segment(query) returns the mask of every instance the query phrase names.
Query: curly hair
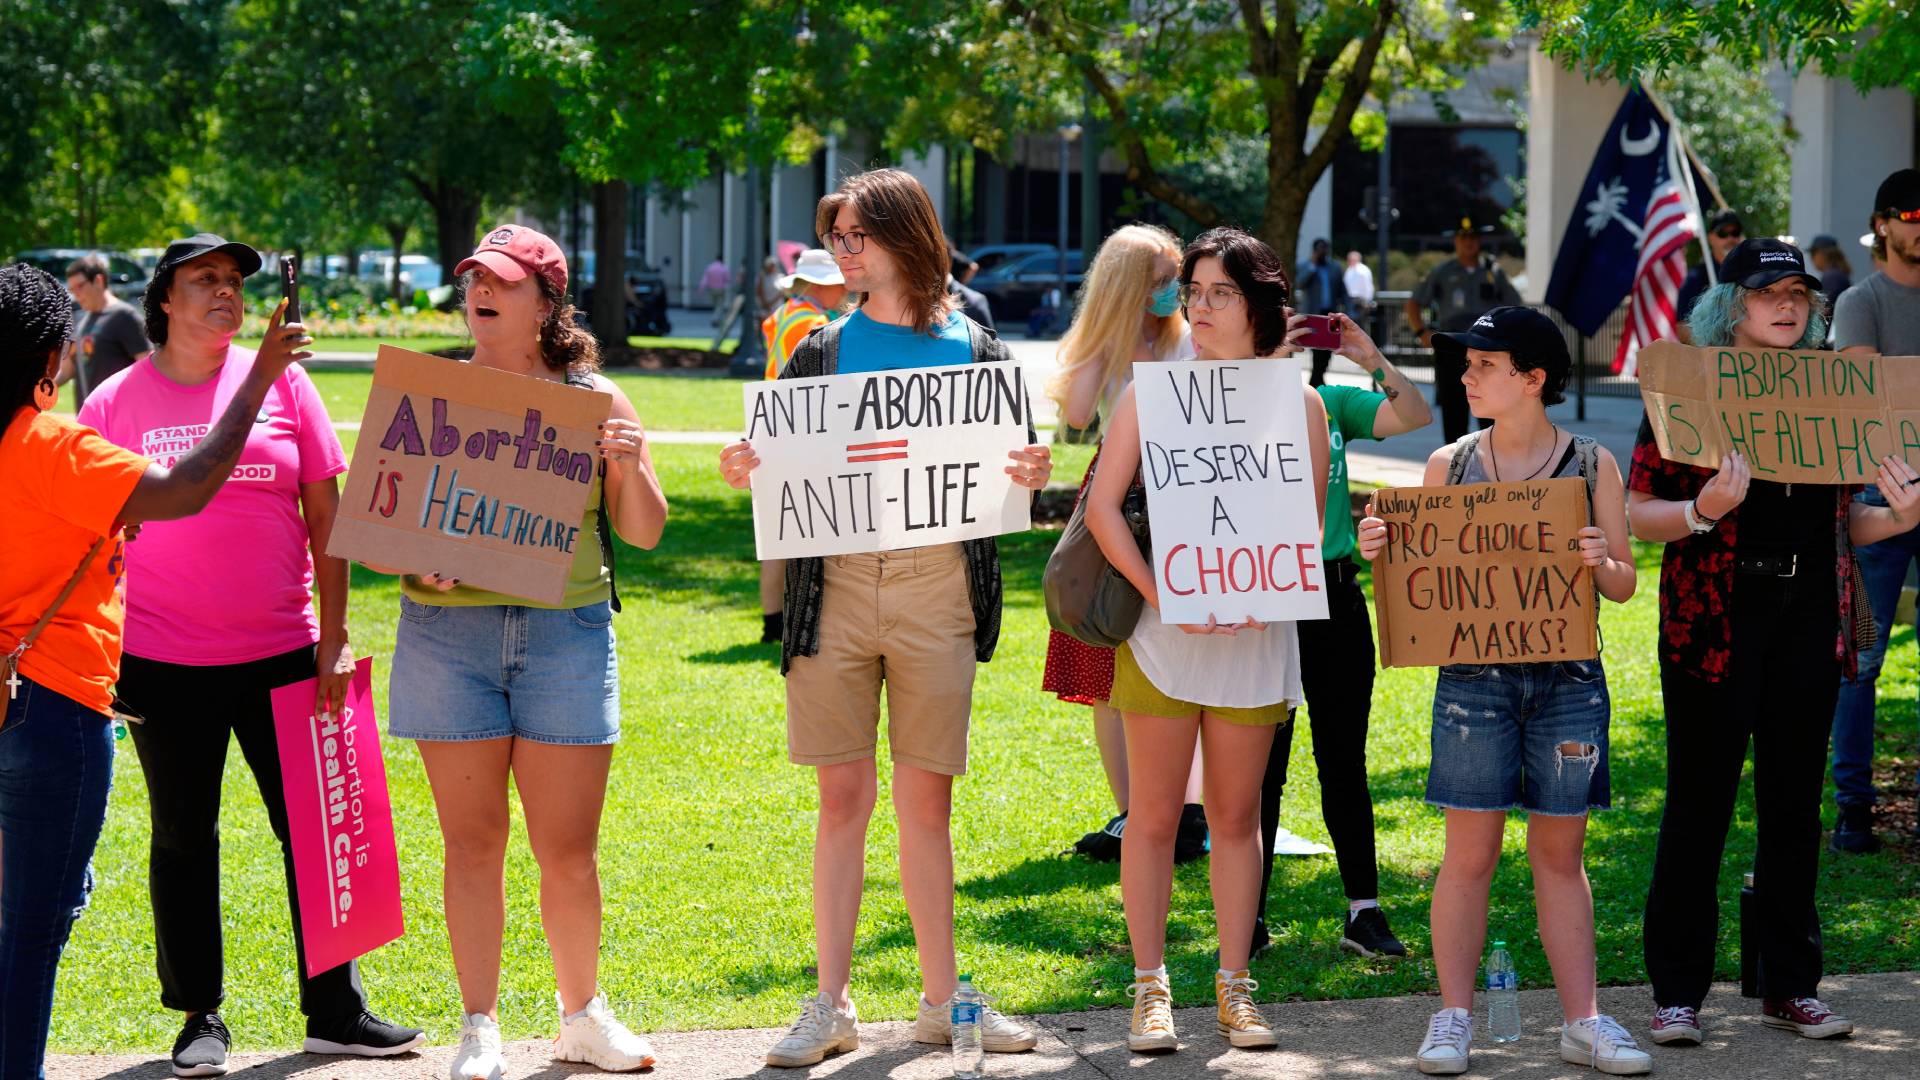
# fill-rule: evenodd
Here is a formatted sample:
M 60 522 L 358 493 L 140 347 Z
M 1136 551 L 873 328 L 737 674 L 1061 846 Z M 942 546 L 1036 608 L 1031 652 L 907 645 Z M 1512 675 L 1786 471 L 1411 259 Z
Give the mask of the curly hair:
M 142 311 L 147 339 L 155 346 L 162 346 L 166 344 L 169 331 L 169 318 L 163 307 L 178 269 L 175 263 L 157 271 L 142 296 Z
M 1241 229 L 1230 227 L 1216 227 L 1201 234 L 1186 246 L 1178 279 L 1183 286 L 1191 284 L 1195 265 L 1202 259 L 1211 257 L 1220 259 L 1224 271 L 1243 295 L 1247 307 L 1256 355 L 1267 356 L 1282 344 L 1286 335 L 1287 318 L 1284 310 L 1290 299 L 1291 284 L 1282 261 L 1269 245 Z
M 568 299 L 565 291 L 542 274 L 530 274 L 538 285 L 541 295 L 550 305 L 549 313 L 540 328 L 540 350 L 543 361 L 551 371 L 595 372 L 602 366 L 599 343 L 590 330 L 580 325 L 577 320 L 580 313 Z M 460 301 L 464 303 L 465 294 L 478 274 L 478 270 L 470 270 L 459 276 Z
M 1734 328 L 1746 317 L 1746 298 L 1753 291 L 1730 282 L 1722 282 L 1702 293 L 1689 313 L 1687 323 L 1694 345 L 1706 347 L 1728 346 L 1733 343 Z M 1809 292 L 1810 309 L 1807 327 L 1801 338 L 1793 347 L 1803 349 L 1816 348 L 1826 340 L 1829 322 L 1826 313 L 1831 303 L 1824 293 L 1812 288 Z
M 65 347 L 71 336 L 73 301 L 61 283 L 40 269 L 24 263 L 15 263 L 0 270 L 0 406 L 6 410 L 1 425 L 9 422 L 17 410 L 34 402 L 34 386 L 48 375 L 48 355 Z

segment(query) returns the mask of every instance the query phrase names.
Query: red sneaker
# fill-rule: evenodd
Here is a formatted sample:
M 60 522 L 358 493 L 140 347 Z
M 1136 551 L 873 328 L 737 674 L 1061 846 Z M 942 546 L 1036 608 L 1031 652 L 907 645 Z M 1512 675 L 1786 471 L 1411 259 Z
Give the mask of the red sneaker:
M 1697 1045 L 1702 1042 L 1703 1033 L 1695 1008 L 1683 1006 L 1657 1007 L 1651 1027 L 1651 1040 L 1658 1044 L 1688 1044 Z
M 1767 1026 L 1791 1030 L 1806 1038 L 1828 1038 L 1852 1033 L 1853 1025 L 1851 1021 L 1835 1013 L 1813 996 L 1789 999 L 1768 999 L 1764 1001 L 1762 1021 Z

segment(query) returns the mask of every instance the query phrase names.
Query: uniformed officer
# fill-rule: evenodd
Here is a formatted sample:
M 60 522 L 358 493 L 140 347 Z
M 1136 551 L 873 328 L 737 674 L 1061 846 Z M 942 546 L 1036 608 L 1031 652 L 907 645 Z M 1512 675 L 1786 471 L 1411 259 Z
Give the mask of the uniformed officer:
M 1462 217 L 1457 228 L 1446 233 L 1453 241 L 1455 257 L 1436 266 L 1418 290 L 1406 302 L 1406 315 L 1422 346 L 1429 348 L 1434 327 L 1445 332 L 1466 332 L 1480 315 L 1496 307 L 1521 305 L 1522 300 L 1491 254 L 1482 254 L 1482 237 L 1495 231 L 1489 226 L 1475 229 L 1470 217 Z M 1467 434 L 1470 416 L 1461 376 L 1465 373 L 1464 358 L 1450 362 L 1435 356 L 1435 394 L 1440 406 L 1445 441 L 1450 444 Z M 1427 311 L 1433 312 L 1433 329 L 1428 326 Z

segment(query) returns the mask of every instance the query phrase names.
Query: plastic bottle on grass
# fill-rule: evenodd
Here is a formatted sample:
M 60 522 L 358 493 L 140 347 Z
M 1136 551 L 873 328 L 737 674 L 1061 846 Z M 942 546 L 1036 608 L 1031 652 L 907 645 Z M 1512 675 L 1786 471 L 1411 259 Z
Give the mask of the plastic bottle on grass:
M 952 1044 L 952 1075 L 958 1080 L 976 1080 L 984 1076 L 984 1051 L 981 1025 L 983 1000 L 973 986 L 970 975 L 962 973 L 958 979 L 958 987 L 950 1005 L 950 1025 Z
M 1517 998 L 1517 975 L 1513 961 L 1504 941 L 1496 940 L 1485 964 L 1485 983 L 1487 1002 L 1486 1028 L 1491 1039 L 1497 1043 L 1513 1042 L 1520 1037 L 1522 1027 Z

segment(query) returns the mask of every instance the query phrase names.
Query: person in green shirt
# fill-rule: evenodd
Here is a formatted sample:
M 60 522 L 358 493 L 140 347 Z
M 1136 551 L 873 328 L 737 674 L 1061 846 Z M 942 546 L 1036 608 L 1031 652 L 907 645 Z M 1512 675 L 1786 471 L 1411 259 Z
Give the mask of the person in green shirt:
M 1330 317 L 1342 341 L 1336 352 L 1359 365 L 1371 377 L 1367 386 L 1327 383 L 1316 388 L 1325 403 L 1329 427 L 1329 467 L 1322 553 L 1330 617 L 1298 624 L 1303 686 L 1309 712 L 1313 752 L 1321 782 L 1323 815 L 1349 902 L 1341 946 L 1364 957 L 1407 955 L 1404 945 L 1393 935 L 1379 905 L 1373 810 L 1366 769 L 1366 739 L 1374 674 L 1374 641 L 1366 597 L 1357 581 L 1356 546 L 1345 446 L 1354 439 L 1382 439 L 1418 430 L 1433 420 L 1429 403 L 1404 375 L 1390 364 L 1366 332 L 1344 314 Z M 1262 788 L 1261 819 L 1266 868 L 1252 945 L 1257 953 L 1270 941 L 1264 919 L 1281 798 L 1290 758 L 1291 737 L 1277 737 L 1273 743 Z M 1293 315 L 1289 323 L 1288 343 L 1295 343 L 1307 330 L 1301 316 Z

